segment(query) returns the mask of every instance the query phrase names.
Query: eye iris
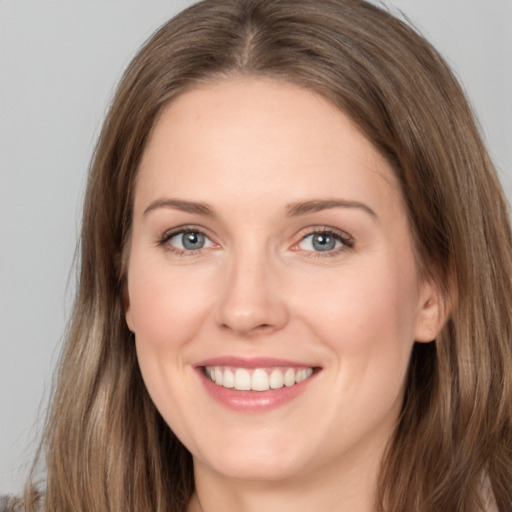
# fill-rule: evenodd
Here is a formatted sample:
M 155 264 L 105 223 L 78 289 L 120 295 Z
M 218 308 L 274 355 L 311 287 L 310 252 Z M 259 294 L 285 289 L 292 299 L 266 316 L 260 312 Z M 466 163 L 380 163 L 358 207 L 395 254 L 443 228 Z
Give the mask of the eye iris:
M 318 251 L 326 251 L 333 250 L 336 245 L 336 240 L 333 236 L 326 234 L 319 233 L 314 235 L 313 234 L 312 242 L 313 248 Z
M 190 250 L 195 250 L 203 248 L 205 244 L 205 236 L 200 233 L 192 232 L 182 234 L 182 243 L 184 248 Z

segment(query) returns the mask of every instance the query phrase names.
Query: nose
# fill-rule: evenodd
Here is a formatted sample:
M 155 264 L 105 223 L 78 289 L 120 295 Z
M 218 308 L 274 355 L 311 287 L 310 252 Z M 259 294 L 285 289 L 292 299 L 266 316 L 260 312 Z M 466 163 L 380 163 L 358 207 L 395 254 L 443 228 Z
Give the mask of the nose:
M 242 337 L 251 337 L 258 334 L 269 333 L 282 329 L 288 321 L 289 314 L 286 304 L 284 290 L 280 285 L 281 281 L 277 269 L 263 254 L 240 255 L 229 262 L 227 271 L 224 273 L 218 301 L 217 321 L 222 328 L 227 329 Z

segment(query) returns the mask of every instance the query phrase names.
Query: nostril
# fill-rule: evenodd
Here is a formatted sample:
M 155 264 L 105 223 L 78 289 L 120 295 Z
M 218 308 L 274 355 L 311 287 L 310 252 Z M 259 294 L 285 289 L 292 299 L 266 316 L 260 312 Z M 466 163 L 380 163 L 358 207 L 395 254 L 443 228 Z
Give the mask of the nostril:
M 269 323 L 265 323 L 253 325 L 242 325 L 238 323 L 222 323 L 221 328 L 231 331 L 239 335 L 246 336 L 257 333 L 269 332 L 277 328 Z
M 288 321 L 288 311 L 286 305 L 285 297 L 271 286 L 263 285 L 260 279 L 253 275 L 248 282 L 246 277 L 244 282 L 235 276 L 228 280 L 224 293 L 220 293 L 217 301 L 215 314 L 218 325 L 240 335 L 246 336 L 252 333 L 268 333 L 282 328 Z

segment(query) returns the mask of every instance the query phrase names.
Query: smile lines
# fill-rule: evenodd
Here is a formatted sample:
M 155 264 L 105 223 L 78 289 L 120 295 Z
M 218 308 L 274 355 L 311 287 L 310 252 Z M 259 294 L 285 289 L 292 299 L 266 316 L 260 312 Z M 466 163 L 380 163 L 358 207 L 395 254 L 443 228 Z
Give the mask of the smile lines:
M 205 366 L 204 371 L 207 377 L 216 384 L 225 388 L 233 389 L 241 391 L 263 391 L 274 390 L 286 387 L 290 387 L 307 379 L 313 374 L 313 368 L 258 368 L 253 370 L 249 370 L 244 368 L 237 368 L 218 366 Z

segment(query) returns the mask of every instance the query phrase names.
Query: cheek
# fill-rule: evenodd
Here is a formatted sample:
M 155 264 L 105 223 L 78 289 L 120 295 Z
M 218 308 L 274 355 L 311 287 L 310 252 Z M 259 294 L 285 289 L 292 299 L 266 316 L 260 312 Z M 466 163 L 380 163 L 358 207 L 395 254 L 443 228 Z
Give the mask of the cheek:
M 181 271 L 172 271 L 164 264 L 158 263 L 143 265 L 138 265 L 137 258 L 133 259 L 128 275 L 129 314 L 131 315 L 135 335 L 142 341 L 162 350 L 168 350 L 192 338 L 196 330 L 200 325 L 200 319 L 205 313 L 210 294 L 205 276 L 189 273 L 185 268 Z
M 315 323 L 325 334 L 324 338 L 337 345 L 343 346 L 346 350 L 357 351 L 365 346 L 391 344 L 403 342 L 412 343 L 417 300 L 416 287 L 414 276 L 406 271 L 406 275 L 400 273 L 393 268 L 381 269 L 362 268 L 362 271 L 351 269 L 344 271 L 328 282 L 318 284 L 312 283 L 302 295 L 307 298 L 302 307 L 307 313 L 311 323 Z
M 204 286 L 198 286 L 199 277 L 191 279 L 191 273 L 186 271 L 171 271 L 170 266 L 157 261 L 151 261 L 146 257 L 144 265 L 135 253 L 131 258 L 128 276 L 129 314 L 132 316 L 138 362 L 147 389 L 156 407 L 169 425 L 177 426 L 179 431 L 188 430 L 179 427 L 189 423 L 184 419 L 188 408 L 183 390 L 187 385 L 190 374 L 188 352 L 204 320 L 208 294 Z M 200 279 L 204 282 L 204 275 Z
M 328 363 L 334 370 L 332 388 L 340 390 L 339 398 L 331 413 L 337 417 L 337 411 L 352 407 L 361 424 L 371 422 L 368 415 L 377 421 L 383 410 L 397 407 L 400 402 L 413 343 L 417 298 L 416 270 L 408 261 L 396 260 L 401 264 L 391 264 L 385 259 L 381 264 L 345 269 L 320 287 L 311 283 L 304 295 L 308 300 L 302 307 L 311 328 L 329 349 L 332 356 Z M 350 406 L 344 402 L 351 396 Z M 308 309 L 308 303 L 317 305 Z

